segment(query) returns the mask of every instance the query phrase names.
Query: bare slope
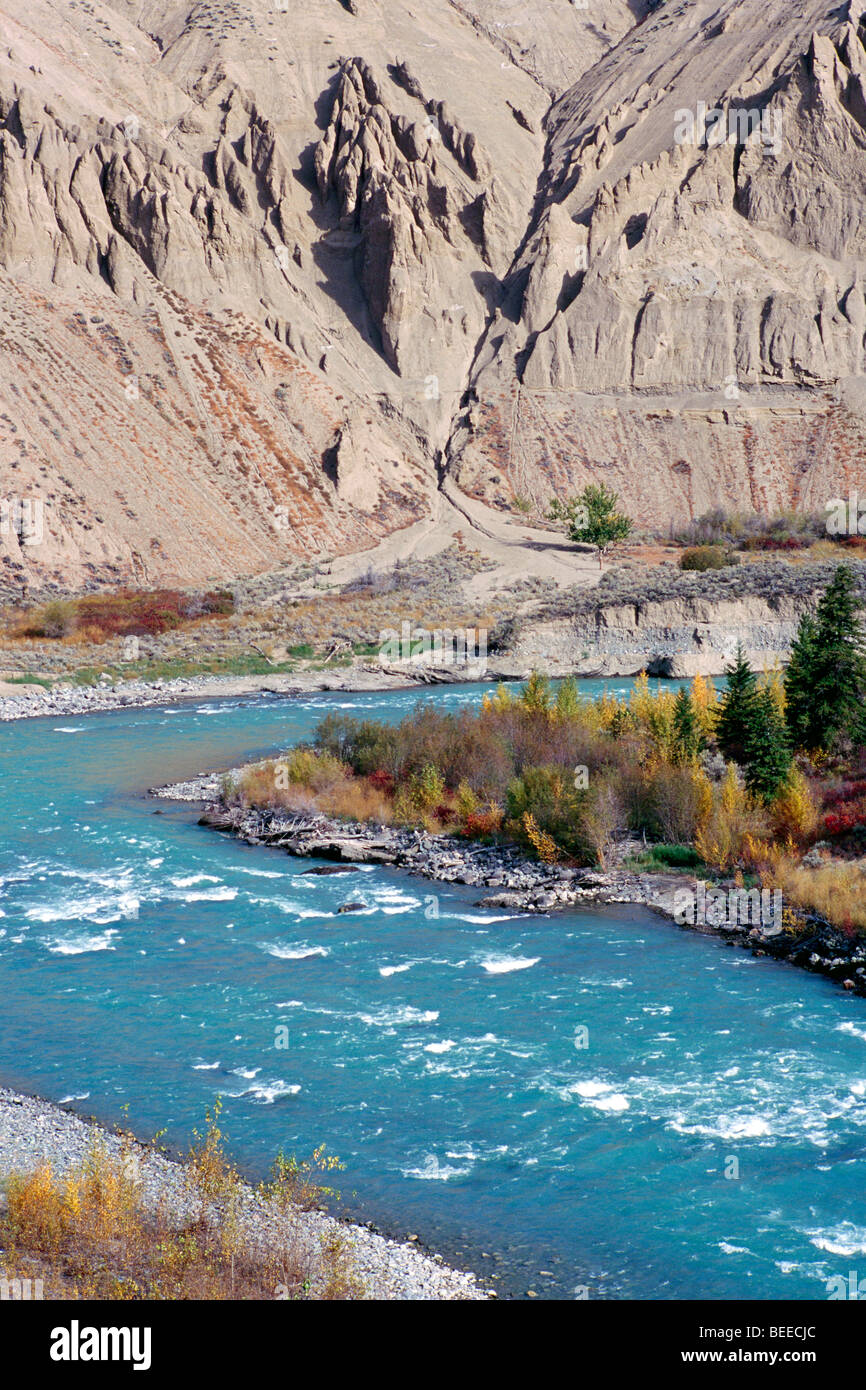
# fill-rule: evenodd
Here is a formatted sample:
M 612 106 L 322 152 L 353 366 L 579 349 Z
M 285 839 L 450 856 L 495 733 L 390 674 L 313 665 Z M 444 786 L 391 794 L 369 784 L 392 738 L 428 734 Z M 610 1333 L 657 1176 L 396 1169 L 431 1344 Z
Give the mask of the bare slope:
M 861 214 L 866 190 L 866 57 L 858 9 L 810 0 L 684 0 L 661 6 L 553 104 L 544 170 L 529 234 L 513 268 L 505 314 L 490 328 L 474 369 L 472 401 L 450 447 L 453 475 L 463 488 L 493 502 L 513 492 L 538 499 L 602 477 L 623 493 L 633 516 L 656 526 L 723 502 L 747 508 L 818 507 L 856 479 L 864 458 L 864 237 Z M 698 125 L 699 103 L 724 117 Z
M 21 544 L 14 524 L 0 536 L 0 583 L 197 582 L 272 569 L 299 555 L 392 554 L 402 543 L 446 544 L 460 525 L 482 545 L 532 563 L 514 507 L 604 476 L 620 488 L 637 522 L 658 525 L 723 500 L 741 506 L 819 505 L 856 475 L 864 444 L 862 231 L 866 56 L 854 14 L 817 0 L 620 0 L 584 7 L 566 0 L 431 0 L 422 7 L 377 0 L 144 1 L 0 0 L 0 498 L 39 497 L 46 506 L 41 544 Z M 766 127 L 712 149 L 677 142 L 677 113 L 701 102 L 757 111 Z

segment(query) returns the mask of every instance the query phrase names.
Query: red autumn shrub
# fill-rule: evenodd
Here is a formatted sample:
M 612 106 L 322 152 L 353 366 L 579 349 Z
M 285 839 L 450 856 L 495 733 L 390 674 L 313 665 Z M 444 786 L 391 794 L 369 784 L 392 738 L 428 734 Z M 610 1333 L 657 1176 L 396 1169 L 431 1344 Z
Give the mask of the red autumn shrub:
M 839 804 L 833 811 L 826 812 L 823 819 L 824 833 L 831 836 L 839 836 L 861 828 L 866 827 L 866 799 Z
M 502 807 L 492 807 L 487 809 L 469 813 L 465 818 L 463 828 L 463 834 L 470 839 L 480 838 L 498 833 L 502 827 L 503 815 Z
M 824 796 L 824 807 L 840 806 L 858 798 L 866 797 L 866 780 L 862 780 L 843 783 L 840 787 L 829 789 Z
M 369 775 L 368 779 L 371 786 L 388 795 L 392 795 L 395 788 L 395 780 L 392 774 L 382 769 L 378 769 Z
M 89 641 L 100 642 L 113 638 L 131 636 L 156 636 L 202 618 L 230 614 L 234 608 L 233 596 L 227 591 L 187 594 L 177 590 L 140 591 L 125 589 L 116 592 L 97 594 L 48 605 L 27 617 L 15 635 L 22 636 L 58 638 L 75 634 Z M 56 610 L 63 609 L 61 624 Z

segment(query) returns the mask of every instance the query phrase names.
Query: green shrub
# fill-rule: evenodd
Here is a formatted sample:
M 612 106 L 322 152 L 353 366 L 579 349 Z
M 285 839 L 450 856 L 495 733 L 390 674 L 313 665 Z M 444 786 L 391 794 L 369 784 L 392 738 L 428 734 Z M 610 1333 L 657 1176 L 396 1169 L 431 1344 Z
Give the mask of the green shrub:
M 71 634 L 75 628 L 77 617 L 75 604 L 70 601 L 55 600 L 45 605 L 36 623 L 33 635 L 45 637 L 51 639 L 61 639 Z
M 24 686 L 35 685 L 45 689 L 51 689 L 53 684 L 52 680 L 48 678 L 39 677 L 32 675 L 15 675 L 7 678 L 7 684 Z
M 703 572 L 710 570 L 721 569 L 737 564 L 739 559 L 731 552 L 723 550 L 719 545 L 706 545 L 686 549 L 681 556 L 679 563 L 681 570 Z
M 368 776 L 378 771 L 385 771 L 395 775 L 396 736 L 393 728 L 370 720 L 361 721 L 350 716 L 332 713 L 326 716 L 317 726 L 314 736 L 315 747 L 320 751 L 329 753 L 341 761 L 348 763 L 358 776 Z
M 586 818 L 590 797 L 588 791 L 575 789 L 573 777 L 563 768 L 552 765 L 527 768 L 509 783 L 506 795 L 506 809 L 507 827 L 517 838 L 525 842 L 527 816 L 543 835 L 551 837 L 559 847 L 578 857 L 585 858 L 593 852 L 586 824 Z
M 444 780 L 436 768 L 431 764 L 427 764 L 420 773 L 414 774 L 410 782 L 410 795 L 412 803 L 418 811 L 424 814 L 429 814 L 441 803 L 445 790 Z
M 281 781 L 289 785 L 307 787 L 315 791 L 322 790 L 345 778 L 347 771 L 346 765 L 333 755 L 315 751 L 299 744 L 284 759 L 278 760 L 275 766 L 282 771 Z
M 702 862 L 699 856 L 691 845 L 659 844 L 652 847 L 652 857 L 658 862 L 672 868 L 699 868 Z

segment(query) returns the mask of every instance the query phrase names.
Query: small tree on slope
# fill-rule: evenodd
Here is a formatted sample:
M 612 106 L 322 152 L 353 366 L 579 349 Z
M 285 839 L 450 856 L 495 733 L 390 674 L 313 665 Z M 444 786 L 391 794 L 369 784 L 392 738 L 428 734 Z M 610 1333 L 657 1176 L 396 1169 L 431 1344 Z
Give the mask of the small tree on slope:
M 570 539 L 575 543 L 590 544 L 597 548 L 601 569 L 603 557 L 612 545 L 627 538 L 632 531 L 632 523 L 630 519 L 617 511 L 618 495 L 603 485 L 588 484 L 582 493 L 564 502 L 558 499 L 553 500 L 549 514 L 550 519 L 564 522 Z

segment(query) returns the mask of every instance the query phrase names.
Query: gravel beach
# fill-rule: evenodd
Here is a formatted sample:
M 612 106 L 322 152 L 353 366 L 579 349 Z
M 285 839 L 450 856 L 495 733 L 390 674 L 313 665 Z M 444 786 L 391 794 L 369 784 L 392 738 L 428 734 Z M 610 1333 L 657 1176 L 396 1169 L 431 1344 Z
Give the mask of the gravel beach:
M 365 1297 L 378 1300 L 484 1300 L 495 1295 L 481 1288 L 474 1275 L 449 1268 L 440 1256 L 426 1254 L 411 1244 L 391 1240 L 360 1225 L 340 1221 L 320 1211 L 299 1211 L 291 1218 L 291 1237 L 314 1258 L 323 1238 L 341 1234 L 347 1243 L 352 1272 L 363 1287 Z M 95 1140 L 101 1140 L 111 1155 L 120 1156 L 129 1146 L 125 1139 L 52 1103 L 0 1087 L 0 1193 L 10 1173 L 31 1171 L 47 1161 L 61 1175 L 85 1160 Z M 192 1206 L 185 1165 L 145 1145 L 132 1142 L 131 1161 L 147 1207 L 154 1210 L 160 1201 L 180 1221 L 191 1214 Z M 286 1236 L 279 1219 L 264 1208 L 251 1187 L 243 1185 L 241 1223 L 251 1246 Z
M 521 674 L 505 669 L 485 668 L 482 673 L 476 665 L 453 666 L 445 670 L 420 666 L 390 667 L 359 664 L 330 672 L 321 669 L 285 674 L 242 676 L 202 675 L 155 681 L 133 680 L 112 683 L 108 677 L 95 686 L 77 686 L 61 683 L 49 689 L 39 685 L 18 686 L 0 680 L 0 722 L 39 717 L 80 716 L 84 714 L 204 699 L 226 699 L 259 694 L 289 696 L 331 691 L 366 692 L 417 689 L 420 695 L 429 686 L 444 683 L 465 683 L 480 680 L 496 681 L 522 678 Z
M 396 676 L 372 669 L 354 668 L 343 672 L 241 677 L 229 676 L 195 676 L 162 681 L 125 681 L 115 685 L 105 681 L 96 686 L 59 685 L 49 690 L 37 685 L 18 688 L 0 682 L 0 722 L 39 717 L 78 716 L 90 713 L 205 699 L 225 699 L 254 694 L 301 695 L 316 691 L 360 691 L 397 689 L 415 684 L 409 675 Z

